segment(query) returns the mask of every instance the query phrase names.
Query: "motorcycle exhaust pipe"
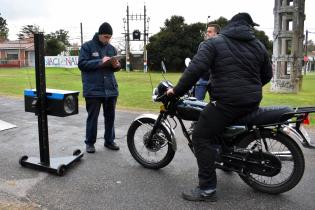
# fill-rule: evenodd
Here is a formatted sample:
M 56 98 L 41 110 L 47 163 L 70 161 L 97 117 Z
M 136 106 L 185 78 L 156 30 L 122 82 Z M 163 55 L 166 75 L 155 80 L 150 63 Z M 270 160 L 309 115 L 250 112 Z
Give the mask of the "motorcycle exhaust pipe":
M 277 157 L 282 161 L 293 161 L 293 158 L 291 152 L 287 151 L 283 151 L 279 152 L 271 152 L 271 154 L 275 155 Z

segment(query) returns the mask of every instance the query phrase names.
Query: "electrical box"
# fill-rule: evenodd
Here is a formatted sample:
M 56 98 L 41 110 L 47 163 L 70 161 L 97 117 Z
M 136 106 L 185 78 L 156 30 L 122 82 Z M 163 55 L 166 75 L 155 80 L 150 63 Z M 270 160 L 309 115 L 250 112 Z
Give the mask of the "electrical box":
M 134 30 L 133 33 L 133 40 L 140 40 L 141 34 L 142 33 L 138 30 Z
M 46 109 L 47 115 L 49 115 L 61 117 L 65 117 L 71 115 L 78 114 L 78 99 L 79 91 L 58 90 L 54 89 L 47 89 L 46 92 Z M 24 91 L 25 107 L 25 111 L 28 112 L 36 113 L 37 114 L 38 107 L 38 103 L 36 89 L 25 89 Z

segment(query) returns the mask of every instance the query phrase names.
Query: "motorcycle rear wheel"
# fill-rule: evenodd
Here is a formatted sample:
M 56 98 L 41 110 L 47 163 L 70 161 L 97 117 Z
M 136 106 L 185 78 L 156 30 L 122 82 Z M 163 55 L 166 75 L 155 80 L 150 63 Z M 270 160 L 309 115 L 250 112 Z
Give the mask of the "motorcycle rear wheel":
M 150 118 L 143 118 L 137 120 L 132 123 L 128 130 L 127 136 L 127 140 L 128 148 L 131 154 L 136 161 L 146 168 L 153 169 L 159 169 L 164 167 L 168 165 L 172 160 L 174 156 L 175 152 L 172 146 L 171 136 L 168 131 L 164 126 L 160 126 L 155 133 L 151 141 L 148 138 L 155 122 L 155 120 Z
M 240 175 L 241 178 L 246 184 L 255 189 L 262 192 L 272 194 L 278 194 L 283 193 L 292 189 L 298 184 L 304 173 L 305 163 L 304 157 L 302 152 L 300 148 L 296 142 L 287 136 L 280 133 L 274 134 L 269 130 L 265 130 L 260 133 L 261 134 L 261 138 L 266 140 L 266 144 L 262 147 L 264 152 L 268 152 L 276 156 L 280 159 L 282 167 L 280 173 L 272 177 L 263 176 L 255 174 L 248 173 L 244 176 L 245 175 Z M 257 137 L 253 134 L 242 139 L 239 144 L 240 147 L 250 149 L 256 149 L 253 147 L 257 147 L 256 142 Z

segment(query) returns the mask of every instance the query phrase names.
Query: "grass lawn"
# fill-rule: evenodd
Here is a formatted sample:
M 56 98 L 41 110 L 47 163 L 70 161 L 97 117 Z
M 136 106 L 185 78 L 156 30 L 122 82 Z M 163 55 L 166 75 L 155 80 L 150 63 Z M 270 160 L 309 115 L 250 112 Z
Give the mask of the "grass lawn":
M 151 102 L 152 85 L 151 87 L 150 77 L 151 75 L 153 87 L 157 85 L 160 80 L 163 80 L 161 73 L 157 73 L 129 72 L 122 71 L 115 74 L 118 81 L 120 94 L 117 106 L 122 109 L 141 110 L 157 110 L 160 104 Z M 271 85 L 267 85 L 264 89 L 264 97 L 261 105 L 290 105 L 294 107 L 297 106 L 315 106 L 315 73 L 311 73 L 304 77 L 302 91 L 297 94 L 283 94 L 271 93 L 269 90 Z M 35 77 L 35 72 L 33 68 L 23 68 L 19 69 L 9 68 L 0 69 L 0 95 L 4 95 L 18 97 L 23 97 L 23 90 L 27 88 L 36 88 Z M 76 90 L 82 92 L 82 88 L 80 71 L 77 69 L 51 68 L 46 68 L 46 76 L 47 88 L 70 90 Z M 181 74 L 179 73 L 167 73 L 166 78 L 176 84 Z M 85 101 L 82 97 L 82 93 L 80 93 L 79 101 L 82 105 Z
M 153 103 L 151 99 L 152 87 L 150 80 L 150 75 L 151 75 L 153 87 L 155 87 L 163 78 L 161 73 L 151 73 L 151 74 L 140 72 L 128 72 L 123 71 L 115 73 L 118 82 L 119 88 L 118 108 L 136 110 L 156 110 L 160 105 L 156 103 Z M 36 88 L 35 71 L 33 68 L 23 68 L 19 69 L 11 68 L 8 69 L 0 68 L 0 95 L 19 97 L 23 97 L 23 93 L 24 89 Z M 46 68 L 46 88 L 80 91 L 79 100 L 81 105 L 85 103 L 84 99 L 82 95 L 82 88 L 81 75 L 79 69 L 50 68 Z M 175 73 L 167 73 L 167 79 L 175 83 L 181 74 Z

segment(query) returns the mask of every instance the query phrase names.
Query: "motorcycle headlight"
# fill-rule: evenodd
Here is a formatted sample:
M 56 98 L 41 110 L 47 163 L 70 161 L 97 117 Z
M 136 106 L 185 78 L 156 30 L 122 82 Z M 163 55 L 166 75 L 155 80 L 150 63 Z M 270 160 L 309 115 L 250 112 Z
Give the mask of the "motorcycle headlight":
M 158 85 L 153 91 L 152 98 L 155 102 L 156 101 L 158 100 L 156 99 L 164 95 L 165 93 L 168 89 L 173 87 L 173 84 L 172 86 L 171 82 L 164 80 L 166 81 L 161 81 Z M 161 100 L 159 99 L 158 99 L 159 102 Z
M 158 96 L 158 89 L 156 88 L 154 88 L 152 94 L 152 100 L 155 101 L 156 101 L 156 99 Z
M 173 88 L 173 86 L 171 82 L 169 81 L 164 81 L 160 82 L 157 88 L 158 90 L 158 95 L 160 96 L 164 94 L 169 88 Z

